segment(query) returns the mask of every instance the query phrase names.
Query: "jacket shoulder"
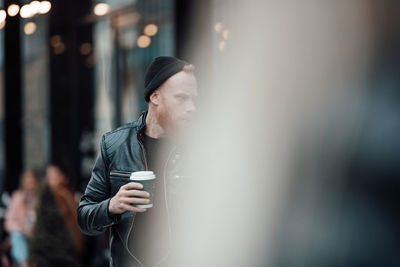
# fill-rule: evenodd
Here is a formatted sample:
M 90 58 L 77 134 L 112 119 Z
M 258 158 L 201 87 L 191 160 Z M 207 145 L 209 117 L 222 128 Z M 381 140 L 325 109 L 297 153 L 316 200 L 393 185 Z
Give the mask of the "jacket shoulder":
M 115 150 L 129 138 L 136 137 L 136 134 L 138 130 L 139 125 L 136 121 L 124 125 L 112 131 L 108 132 L 103 135 L 103 149 L 104 147 L 106 153 L 109 154 L 113 153 Z

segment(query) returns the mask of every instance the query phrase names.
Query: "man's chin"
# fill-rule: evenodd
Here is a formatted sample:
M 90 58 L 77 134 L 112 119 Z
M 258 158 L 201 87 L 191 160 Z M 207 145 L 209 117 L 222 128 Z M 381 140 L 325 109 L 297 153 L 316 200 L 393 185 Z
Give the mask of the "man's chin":
M 177 127 L 182 128 L 190 127 L 188 126 L 191 125 L 192 120 L 190 119 L 181 119 L 179 123 L 178 122 L 179 126 Z

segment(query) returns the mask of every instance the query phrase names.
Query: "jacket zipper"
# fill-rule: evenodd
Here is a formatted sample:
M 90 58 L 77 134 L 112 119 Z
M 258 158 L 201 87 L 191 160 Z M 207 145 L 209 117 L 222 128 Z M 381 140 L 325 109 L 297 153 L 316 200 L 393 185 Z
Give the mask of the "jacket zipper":
M 168 224 L 169 240 L 171 246 L 172 240 L 172 232 L 170 219 L 167 196 L 166 174 L 166 172 L 168 165 L 170 159 L 173 153 L 176 149 L 176 147 L 174 147 L 170 152 L 168 156 L 167 160 L 164 166 L 163 172 L 164 186 L 164 194 L 166 207 L 167 219 Z M 164 258 L 163 258 L 153 266 L 158 266 L 167 259 L 170 253 L 170 249 L 169 249 Z
M 146 171 L 148 171 L 147 157 L 145 149 L 139 137 L 138 139 L 138 143 L 140 144 L 142 152 L 143 159 L 145 164 Z M 141 134 L 140 135 L 141 137 Z
M 128 245 L 129 239 L 133 226 L 135 219 L 136 215 L 136 213 L 134 218 L 133 216 L 132 224 L 131 222 L 130 228 L 127 235 L 126 240 L 126 241 L 125 245 L 126 249 L 131 256 L 143 267 L 144 267 L 143 263 L 137 258 L 134 255 L 129 249 Z M 148 166 L 147 162 L 145 149 L 140 139 L 141 138 L 137 138 L 142 151 L 142 154 L 145 165 L 146 171 L 148 171 Z

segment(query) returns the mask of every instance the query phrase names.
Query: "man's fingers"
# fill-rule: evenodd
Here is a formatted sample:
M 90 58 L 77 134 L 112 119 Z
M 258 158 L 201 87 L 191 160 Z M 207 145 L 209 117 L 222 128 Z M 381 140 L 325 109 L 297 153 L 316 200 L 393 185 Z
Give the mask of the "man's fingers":
M 143 189 L 143 185 L 139 183 L 133 182 L 129 182 L 131 183 L 128 183 L 122 186 L 120 189 L 130 190 L 131 189 Z
M 148 209 L 144 208 L 133 207 L 135 212 L 143 212 L 148 211 L 146 210 Z
M 125 211 L 140 212 L 145 212 L 146 210 L 147 209 L 141 208 L 140 208 L 133 206 L 129 204 L 121 204 L 121 206 Z
M 122 203 L 135 204 L 146 204 L 150 203 L 150 199 L 146 198 L 138 198 L 126 197 L 122 197 L 124 198 L 120 198 L 120 200 Z
M 122 192 L 121 191 L 121 196 L 124 197 L 139 197 L 146 198 L 150 197 L 150 194 L 148 192 L 140 190 L 126 190 Z

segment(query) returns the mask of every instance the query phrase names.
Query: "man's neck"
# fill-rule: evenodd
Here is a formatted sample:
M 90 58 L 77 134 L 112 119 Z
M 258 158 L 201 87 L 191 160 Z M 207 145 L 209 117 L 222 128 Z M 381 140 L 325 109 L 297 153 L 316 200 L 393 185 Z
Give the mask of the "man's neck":
M 145 134 L 150 137 L 155 138 L 160 138 L 165 136 L 165 131 L 162 126 L 158 123 L 156 116 L 149 110 L 149 111 L 146 118 L 146 123 Z

